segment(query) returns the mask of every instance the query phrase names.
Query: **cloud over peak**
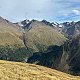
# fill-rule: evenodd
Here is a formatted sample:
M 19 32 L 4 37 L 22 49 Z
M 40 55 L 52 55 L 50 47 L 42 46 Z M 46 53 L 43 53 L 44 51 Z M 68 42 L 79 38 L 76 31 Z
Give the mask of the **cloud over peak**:
M 73 11 L 76 15 L 80 15 L 80 10 L 76 9 L 73 10 Z

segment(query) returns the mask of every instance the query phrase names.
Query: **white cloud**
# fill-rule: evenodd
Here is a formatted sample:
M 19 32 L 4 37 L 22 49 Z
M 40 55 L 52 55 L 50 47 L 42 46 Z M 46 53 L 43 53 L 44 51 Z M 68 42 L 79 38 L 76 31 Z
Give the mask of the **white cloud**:
M 68 16 L 71 21 L 70 17 L 71 18 L 73 18 L 69 15 L 76 15 L 74 16 L 80 15 L 80 10 L 76 10 L 77 9 L 79 9 L 80 7 L 80 0 L 63 0 L 65 1 L 61 0 L 0 0 L 0 16 L 1 16 L 9 20 L 14 22 L 22 20 L 26 18 L 29 19 L 34 19 L 32 18 L 39 19 L 46 19 L 51 21 L 55 20 L 56 21 L 61 21 L 62 17 L 64 18 L 64 17 L 68 18 Z M 75 10 L 73 10 L 74 8 Z M 65 18 L 64 20 L 66 20 Z
M 63 14 L 65 17 L 70 16 L 68 15 L 70 14 L 67 13 Z
M 73 12 L 74 13 L 77 15 L 80 15 L 80 10 L 76 9 L 74 9 Z

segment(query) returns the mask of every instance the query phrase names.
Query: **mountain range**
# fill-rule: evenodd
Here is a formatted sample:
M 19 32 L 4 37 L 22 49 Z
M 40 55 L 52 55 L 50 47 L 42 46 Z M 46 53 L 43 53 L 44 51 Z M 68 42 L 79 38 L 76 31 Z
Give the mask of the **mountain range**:
M 79 52 L 80 54 L 80 21 L 76 22 L 65 22 L 61 23 L 53 22 L 52 23 L 45 20 L 40 21 L 36 20 L 27 20 L 27 19 L 20 22 L 13 23 L 7 20 L 0 17 L 0 60 L 16 61 L 21 62 L 31 63 L 48 67 L 54 69 L 64 72 L 74 75 L 80 75 L 80 57 Z M 65 79 L 68 80 L 70 79 Z M 46 78 L 45 80 L 47 80 Z
M 78 35 L 80 31 L 80 21 L 74 22 L 75 21 L 69 22 L 58 23 L 56 22 L 49 22 L 43 19 L 42 21 L 39 21 L 47 25 L 48 26 L 49 26 L 55 29 L 59 32 L 63 34 L 64 36 L 65 34 L 65 37 L 69 38 L 75 35 Z M 30 28 L 29 25 L 33 22 L 38 20 L 33 20 L 35 19 L 31 20 L 31 21 L 26 19 L 26 20 L 19 22 L 15 23 L 18 24 L 20 26 L 22 26 L 22 28 L 28 28 L 26 29 Z
M 76 22 L 71 21 L 73 22 L 56 23 L 58 22 L 54 23 L 54 22 L 51 23 L 45 20 L 39 21 L 35 20 L 29 21 L 30 20 L 25 20 L 21 22 L 22 26 L 23 24 L 24 30 L 28 30 L 27 32 L 27 36 L 30 35 L 27 39 L 27 41 L 30 41 L 31 43 L 29 43 L 29 45 L 31 44 L 31 47 L 34 47 L 35 50 L 38 50 L 36 53 L 37 54 L 33 54 L 33 56 L 31 56 L 28 60 L 29 63 L 34 63 L 40 65 L 46 66 L 48 67 L 57 69 L 61 71 L 76 75 L 79 74 L 79 65 L 78 67 L 79 63 L 78 65 L 79 61 L 79 51 L 80 53 L 79 48 L 79 42 L 80 38 L 79 40 L 80 28 L 79 30 L 80 25 L 80 21 Z M 46 44 L 45 42 L 46 40 L 47 44 L 51 44 L 43 51 L 42 49 L 44 49 L 43 45 L 42 47 L 40 43 L 44 44 Z M 38 44 L 38 47 L 37 45 L 35 46 L 32 44 Z M 41 27 L 43 27 L 45 26 L 45 28 L 44 29 L 42 28 L 42 30 Z M 25 23 L 26 26 L 25 27 L 23 23 Z M 75 65 L 74 63 L 74 59 L 76 59 L 75 61 Z M 48 30 L 47 30 L 45 29 L 49 28 Z M 50 28 L 51 30 L 50 32 L 49 30 Z M 44 32 L 43 34 L 43 30 L 44 30 L 45 30 Z M 63 37 L 60 36 L 62 35 Z M 20 24 L 19 26 L 21 26 Z M 52 33 L 52 37 L 51 35 Z M 58 38 L 57 36 L 58 34 Z M 30 37 L 31 35 L 31 39 Z M 45 36 L 45 38 L 43 37 Z M 33 41 L 34 39 L 34 43 Z M 28 42 L 26 43 L 28 44 Z M 39 50 L 37 49 L 41 49 Z M 77 56 L 77 60 L 76 58 Z M 55 31 L 52 31 L 53 30 Z M 41 33 L 40 32 L 41 30 Z M 59 33 L 56 33 L 57 32 Z M 45 35 L 44 34 L 45 32 Z M 41 35 L 41 38 L 40 36 Z M 43 40 L 43 43 L 42 42 Z

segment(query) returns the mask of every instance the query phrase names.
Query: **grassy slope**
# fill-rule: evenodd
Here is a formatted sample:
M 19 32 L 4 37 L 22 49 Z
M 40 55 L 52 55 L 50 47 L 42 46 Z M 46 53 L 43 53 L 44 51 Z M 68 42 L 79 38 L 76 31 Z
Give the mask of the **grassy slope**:
M 2 18 L 0 16 L 0 47 L 2 45 L 6 45 L 6 44 L 10 45 L 19 44 L 23 46 L 23 43 L 22 40 L 18 37 L 22 34 L 18 31 L 17 27 L 16 29 L 15 27 L 12 23 L 8 22 Z
M 8 33 L 0 33 L 0 45 L 4 45 L 2 46 L 7 45 L 12 45 L 19 44 L 21 47 L 23 44 L 23 42 L 16 36 L 12 34 Z
M 15 62 L 1 61 L 0 59 L 0 80 L 80 80 L 80 77 L 71 76 L 71 75 L 64 73 L 60 72 L 56 70 L 44 67 L 32 64 L 24 63 Z
M 64 40 L 65 42 L 65 37 L 61 34 L 55 30 L 51 27 L 44 24 L 40 22 L 34 21 L 36 22 L 34 22 L 29 26 L 33 26 L 32 27 L 28 32 L 27 30 L 26 35 L 27 37 L 26 38 L 28 42 L 28 46 L 31 48 L 32 48 L 36 51 L 38 51 L 38 47 L 37 49 L 38 43 L 40 47 L 41 44 L 42 45 L 46 47 L 50 46 L 51 45 L 59 45 L 63 44 Z M 41 47 L 42 47 L 43 46 L 41 46 Z

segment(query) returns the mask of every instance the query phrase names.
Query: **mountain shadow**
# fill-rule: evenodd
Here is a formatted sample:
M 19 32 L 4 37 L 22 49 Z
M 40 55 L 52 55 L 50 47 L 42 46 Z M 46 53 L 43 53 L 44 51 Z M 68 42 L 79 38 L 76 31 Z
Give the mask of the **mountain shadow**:
M 58 46 L 56 45 L 52 46 L 54 45 L 50 46 L 49 46 L 46 51 L 42 52 L 38 52 L 33 54 L 34 55 L 27 59 L 29 60 L 26 62 L 30 63 L 33 63 L 44 66 L 51 68 L 57 68 L 60 62 L 63 51 L 63 46 Z

